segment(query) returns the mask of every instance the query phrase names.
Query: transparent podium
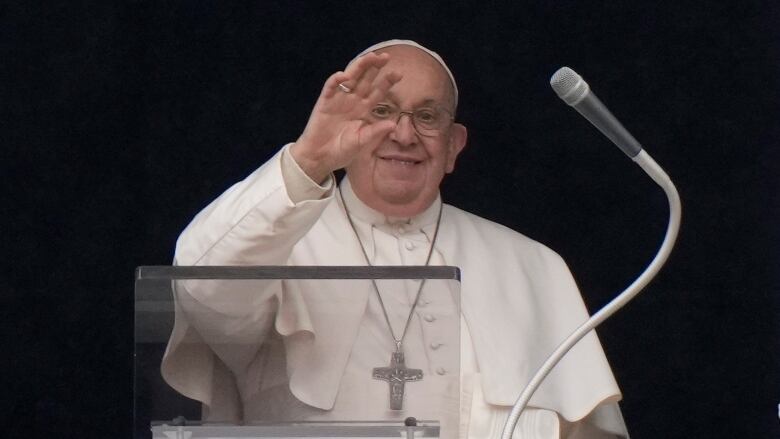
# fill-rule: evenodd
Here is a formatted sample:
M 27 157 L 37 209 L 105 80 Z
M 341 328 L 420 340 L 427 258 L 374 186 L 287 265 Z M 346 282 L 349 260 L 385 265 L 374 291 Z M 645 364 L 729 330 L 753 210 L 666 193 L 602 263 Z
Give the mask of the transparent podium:
M 147 266 L 136 270 L 135 299 L 134 438 L 377 438 L 457 438 L 460 418 L 460 275 L 457 267 L 203 267 Z

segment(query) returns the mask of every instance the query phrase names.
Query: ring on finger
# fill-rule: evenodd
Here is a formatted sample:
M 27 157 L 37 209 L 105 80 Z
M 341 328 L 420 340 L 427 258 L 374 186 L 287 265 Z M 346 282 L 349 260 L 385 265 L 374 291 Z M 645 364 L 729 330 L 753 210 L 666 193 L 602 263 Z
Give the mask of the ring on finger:
M 353 91 L 353 89 L 352 89 L 344 84 L 345 83 L 340 83 L 339 82 L 338 87 L 342 92 L 347 93 L 352 93 Z

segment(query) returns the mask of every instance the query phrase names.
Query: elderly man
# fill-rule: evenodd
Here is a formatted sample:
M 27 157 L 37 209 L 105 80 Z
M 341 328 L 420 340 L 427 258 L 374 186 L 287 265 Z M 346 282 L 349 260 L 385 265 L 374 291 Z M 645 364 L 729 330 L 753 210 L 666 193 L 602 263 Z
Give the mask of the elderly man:
M 588 317 L 570 273 L 559 256 L 544 246 L 506 228 L 440 202 L 439 186 L 445 174 L 452 172 L 468 137 L 466 128 L 453 120 L 459 96 L 453 76 L 442 59 L 435 53 L 411 41 L 392 40 L 368 48 L 341 71 L 327 79 L 302 135 L 243 181 L 235 185 L 202 211 L 181 235 L 175 255 L 177 265 L 452 265 L 461 267 L 461 438 L 497 437 L 515 399 L 540 364 L 561 340 Z M 364 298 L 356 318 L 310 327 L 294 316 L 302 307 L 314 308 L 304 292 L 281 289 L 232 295 L 230 304 L 194 287 L 178 297 L 176 324 L 163 364 L 163 376 L 177 391 L 204 403 L 204 411 L 211 419 L 256 419 L 271 415 L 275 404 L 312 415 L 309 419 L 344 419 L 342 397 L 359 387 L 374 388 L 366 364 L 386 364 L 391 348 L 377 350 L 376 358 L 363 358 L 337 349 L 313 362 L 301 360 L 300 351 L 329 343 L 335 327 L 348 344 L 385 345 L 390 337 L 403 352 L 401 330 L 391 325 L 381 289 L 375 286 Z M 595 333 L 589 335 L 562 361 L 536 393 L 514 433 L 522 438 L 595 437 L 627 437 L 617 404 L 620 394 Z M 290 381 L 272 391 L 258 381 L 265 372 L 257 359 L 268 340 L 254 335 L 273 326 L 287 349 L 284 370 Z M 208 345 L 214 333 L 241 338 L 239 352 Z M 215 321 L 200 325 L 187 316 L 210 314 Z M 344 167 L 347 177 L 337 186 L 332 172 Z M 412 321 L 419 319 L 413 305 L 402 314 Z M 416 350 L 453 348 L 432 345 L 417 345 Z M 365 398 L 387 404 L 367 389 Z M 377 392 L 387 392 L 387 383 L 377 382 Z M 416 305 L 422 287 L 413 294 Z

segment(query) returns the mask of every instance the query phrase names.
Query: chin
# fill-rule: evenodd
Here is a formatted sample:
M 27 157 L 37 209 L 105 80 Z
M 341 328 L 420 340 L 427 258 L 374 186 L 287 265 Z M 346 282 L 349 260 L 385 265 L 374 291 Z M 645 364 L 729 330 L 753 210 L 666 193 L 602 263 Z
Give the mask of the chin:
M 414 176 L 417 178 L 401 178 L 397 176 L 377 175 L 367 175 L 354 172 L 350 174 L 348 169 L 348 175 L 352 176 L 350 181 L 356 194 L 365 204 L 387 216 L 398 217 L 411 217 L 421 213 L 434 202 L 438 194 L 438 186 L 429 187 L 430 180 L 426 177 Z
M 401 181 L 385 181 L 382 185 L 375 186 L 375 192 L 377 196 L 386 202 L 397 205 L 412 204 L 423 195 L 419 184 L 417 184 Z
M 436 198 L 436 192 L 431 196 L 426 196 L 426 194 L 418 190 L 414 191 L 403 190 L 402 188 L 393 188 L 389 190 L 379 191 L 378 198 L 382 205 L 378 210 L 387 215 L 401 217 L 410 217 L 421 213 L 427 209 Z

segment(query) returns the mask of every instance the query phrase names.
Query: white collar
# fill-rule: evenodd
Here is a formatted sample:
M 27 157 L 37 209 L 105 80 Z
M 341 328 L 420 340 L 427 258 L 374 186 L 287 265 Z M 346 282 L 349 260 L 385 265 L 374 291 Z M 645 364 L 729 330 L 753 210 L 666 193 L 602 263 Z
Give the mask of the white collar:
M 346 206 L 357 230 L 360 239 L 370 259 L 373 260 L 375 255 L 374 248 L 374 228 L 397 237 L 416 238 L 430 242 L 435 231 L 438 214 L 442 201 L 439 194 L 433 203 L 421 213 L 412 217 L 396 217 L 388 216 L 368 206 L 357 197 L 347 176 L 340 182 L 340 192 L 343 197 L 340 201 L 342 209 Z

